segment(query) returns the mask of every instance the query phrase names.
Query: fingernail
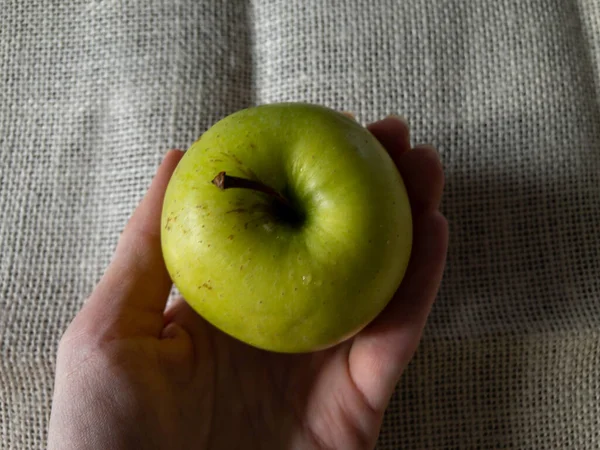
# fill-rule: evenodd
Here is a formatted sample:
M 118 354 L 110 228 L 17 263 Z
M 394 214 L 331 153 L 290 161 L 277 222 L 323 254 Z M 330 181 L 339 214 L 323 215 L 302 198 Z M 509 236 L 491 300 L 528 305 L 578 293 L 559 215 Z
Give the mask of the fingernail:
M 180 153 L 185 153 L 181 150 L 176 148 L 172 148 L 167 150 L 163 157 L 163 161 L 167 159 L 171 154 L 179 152 Z
M 408 127 L 409 125 L 409 123 L 406 117 L 400 115 L 394 114 L 390 114 L 386 117 L 391 118 L 393 118 L 400 121 L 405 125 Z
M 436 146 L 432 145 L 434 144 L 425 143 L 421 143 L 414 146 L 414 149 L 430 149 L 434 151 L 439 155 L 439 151 Z
M 356 120 L 356 117 L 354 113 L 347 111 L 341 111 L 341 114 L 353 120 Z

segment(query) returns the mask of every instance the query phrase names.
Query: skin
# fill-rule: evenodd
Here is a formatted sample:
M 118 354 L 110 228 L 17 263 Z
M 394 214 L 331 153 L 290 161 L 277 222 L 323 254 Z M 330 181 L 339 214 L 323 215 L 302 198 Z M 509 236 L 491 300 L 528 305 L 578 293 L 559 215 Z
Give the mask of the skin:
M 148 192 L 123 231 L 113 259 L 95 290 L 63 335 L 58 352 L 54 397 L 49 430 L 49 449 L 275 449 L 374 448 L 385 409 L 401 375 L 414 354 L 442 278 L 448 239 L 447 222 L 438 210 L 443 187 L 442 167 L 435 151 L 429 147 L 410 148 L 408 129 L 405 123 L 392 116 L 368 127 L 388 151 L 403 177 L 411 202 L 414 226 L 413 251 L 403 282 L 386 309 L 355 337 L 327 350 L 308 354 L 280 354 L 263 351 L 237 341 L 213 327 L 180 299 L 165 311 L 171 281 L 162 258 L 160 243 L 160 211 L 167 183 L 183 153 L 169 151 Z
M 188 150 L 172 176 L 165 195 L 161 233 L 163 253 L 168 271 L 183 296 L 194 309 L 214 326 L 240 340 L 263 349 L 282 352 L 303 352 L 319 350 L 332 346 L 357 332 L 381 312 L 397 290 L 408 264 L 412 241 L 412 227 L 410 205 L 404 184 L 389 155 L 373 135 L 355 121 L 331 109 L 309 104 L 293 103 L 265 105 L 240 111 L 215 124 Z M 222 171 L 245 180 L 259 180 L 291 201 L 290 209 L 303 215 L 300 223 L 276 215 L 284 207 L 271 195 L 248 189 L 220 190 L 211 181 Z

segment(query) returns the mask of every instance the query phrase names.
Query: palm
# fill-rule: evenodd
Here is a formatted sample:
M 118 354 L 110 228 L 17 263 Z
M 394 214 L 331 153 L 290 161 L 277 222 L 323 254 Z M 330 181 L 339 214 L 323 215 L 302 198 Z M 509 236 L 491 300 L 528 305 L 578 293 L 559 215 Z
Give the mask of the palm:
M 350 342 L 318 353 L 296 355 L 274 354 L 249 347 L 212 328 L 209 336 L 213 353 L 206 356 L 215 370 L 211 378 L 212 384 L 196 383 L 206 386 L 213 399 L 210 438 L 207 448 L 225 449 L 236 448 L 236 443 L 245 443 L 243 448 L 365 448 L 374 443 L 382 413 L 371 409 L 353 383 L 348 370 Z
M 437 155 L 430 149 L 410 150 L 407 127 L 396 119 L 387 119 L 371 125 L 369 129 L 384 145 L 401 172 L 410 197 L 415 231 L 410 264 L 396 296 L 378 318 L 352 339 L 327 350 L 310 354 L 275 354 L 250 347 L 222 333 L 203 320 L 181 298 L 164 312 L 166 298 L 171 285 L 160 251 L 159 228 L 160 207 L 166 184 L 181 155 L 171 153 L 161 167 L 148 193 L 124 231 L 113 262 L 88 302 L 66 332 L 59 350 L 55 396 L 50 431 L 50 442 L 71 442 L 78 429 L 89 427 L 88 423 L 61 423 L 62 417 L 85 413 L 84 419 L 91 414 L 88 404 L 73 405 L 71 399 L 79 397 L 113 399 L 99 414 L 104 420 L 115 417 L 115 423 L 92 427 L 96 434 L 86 442 L 114 442 L 113 448 L 126 441 L 137 448 L 144 448 L 141 442 L 163 443 L 163 448 L 342 448 L 347 449 L 372 448 L 376 440 L 384 411 L 400 375 L 416 349 L 443 272 L 447 238 L 447 225 L 437 209 L 443 184 L 443 176 Z M 123 430 L 121 440 L 114 428 Z M 136 425 L 128 428 L 127 417 Z

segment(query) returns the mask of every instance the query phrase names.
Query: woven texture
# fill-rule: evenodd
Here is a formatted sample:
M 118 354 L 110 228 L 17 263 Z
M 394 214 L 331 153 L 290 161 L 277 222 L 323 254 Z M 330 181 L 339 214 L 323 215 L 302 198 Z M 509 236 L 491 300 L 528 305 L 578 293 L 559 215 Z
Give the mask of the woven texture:
M 57 340 L 101 275 L 110 258 L 119 233 L 146 188 L 162 156 L 169 147 L 186 148 L 204 130 L 224 115 L 252 104 L 299 99 L 355 112 L 365 124 L 389 113 L 403 113 L 411 123 L 414 142 L 431 142 L 439 147 L 448 179 L 443 205 L 451 230 L 449 258 L 443 286 L 418 354 L 407 371 L 388 410 L 378 445 L 381 449 L 515 448 L 596 449 L 600 444 L 600 146 L 600 0 L 467 1 L 315 0 L 36 1 L 5 0 L 0 9 L 0 372 L 0 448 L 35 449 L 45 447 Z

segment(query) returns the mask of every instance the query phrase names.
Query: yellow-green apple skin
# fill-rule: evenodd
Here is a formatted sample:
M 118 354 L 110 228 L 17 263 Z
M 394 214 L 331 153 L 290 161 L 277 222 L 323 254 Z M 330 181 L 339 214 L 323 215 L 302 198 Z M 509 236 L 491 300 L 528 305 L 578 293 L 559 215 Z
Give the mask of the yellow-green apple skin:
M 402 280 L 410 257 L 412 238 L 412 223 L 409 200 L 400 174 L 382 145 L 360 124 L 338 112 L 322 106 L 299 103 L 281 103 L 264 105 L 239 111 L 217 122 L 189 148 L 178 165 L 167 187 L 161 219 L 161 243 L 166 266 L 175 285 L 193 309 L 218 329 L 247 344 L 270 351 L 290 353 L 315 351 L 332 346 L 354 335 L 375 318 L 389 302 Z M 222 190 L 211 182 L 223 170 L 228 175 L 258 181 L 276 190 L 290 201 L 296 213 L 293 217 L 280 213 L 275 197 L 250 189 L 235 188 Z

